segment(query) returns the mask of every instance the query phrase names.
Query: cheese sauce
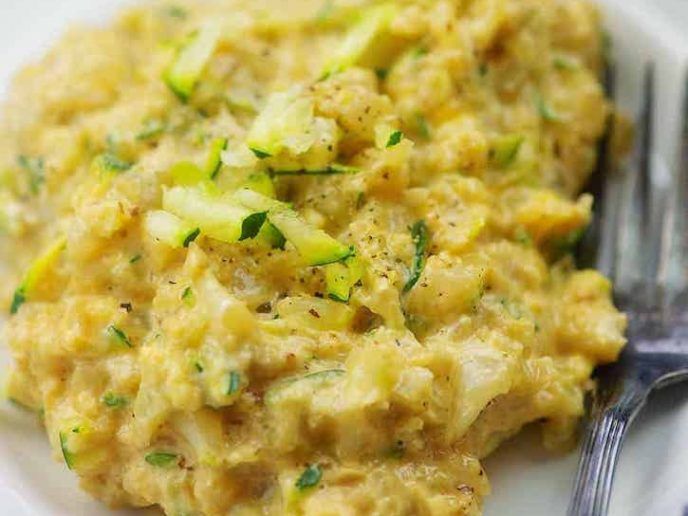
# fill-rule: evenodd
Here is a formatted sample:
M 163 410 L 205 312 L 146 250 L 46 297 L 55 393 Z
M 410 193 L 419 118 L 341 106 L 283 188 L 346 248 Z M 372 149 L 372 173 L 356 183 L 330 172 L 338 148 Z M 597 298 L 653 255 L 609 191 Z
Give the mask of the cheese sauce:
M 357 0 L 218 0 L 146 4 L 125 11 L 107 28 L 75 27 L 41 60 L 17 75 L 0 126 L 0 256 L 7 269 L 1 293 L 11 314 L 4 335 L 14 357 L 9 397 L 40 413 L 55 456 L 80 477 L 82 487 L 110 505 L 159 506 L 169 515 L 476 515 L 490 488 L 480 460 L 528 423 L 538 423 L 548 448 L 571 444 L 594 366 L 615 360 L 624 342 L 625 319 L 610 302 L 610 283 L 594 270 L 576 270 L 569 253 L 591 218 L 592 198 L 579 193 L 596 159 L 596 145 L 612 112 L 597 78 L 605 49 L 597 11 L 583 0 L 404 0 L 386 3 Z

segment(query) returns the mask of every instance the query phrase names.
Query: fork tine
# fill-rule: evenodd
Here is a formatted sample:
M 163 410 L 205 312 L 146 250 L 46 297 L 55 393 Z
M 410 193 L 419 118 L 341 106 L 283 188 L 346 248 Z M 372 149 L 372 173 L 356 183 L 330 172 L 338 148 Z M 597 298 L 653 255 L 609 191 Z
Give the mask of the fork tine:
M 682 110 L 683 117 L 681 125 L 680 154 L 678 167 L 672 177 L 672 193 L 668 205 L 668 228 L 661 269 L 660 281 L 669 292 L 669 303 L 684 304 L 685 300 L 677 299 L 677 294 L 686 290 L 688 286 L 688 278 L 686 274 L 688 267 L 688 71 L 684 77 L 684 94 Z
M 653 158 L 653 132 L 655 109 L 654 64 L 648 63 L 644 69 L 641 113 L 637 124 L 638 130 L 637 149 L 630 163 L 629 172 L 623 175 L 620 191 L 620 210 L 619 219 L 615 221 L 620 229 L 620 237 L 616 242 L 615 278 L 617 289 L 623 295 L 638 294 L 638 287 L 642 288 L 643 298 L 654 292 L 647 286 L 655 284 L 662 242 L 663 214 L 656 213 L 654 208 L 663 206 L 663 202 L 658 202 L 662 193 L 655 188 Z M 654 301 L 648 298 L 648 302 Z
M 654 124 L 655 92 L 654 78 L 655 70 L 653 63 L 648 63 L 645 68 L 644 74 L 643 91 L 643 100 L 640 124 L 641 130 L 639 145 L 639 178 L 637 191 L 639 198 L 638 199 L 642 217 L 641 222 L 641 226 L 644 233 L 646 233 L 651 220 L 650 204 L 652 192 L 652 179 L 651 175 L 652 169 L 653 132 Z
M 617 257 L 617 242 L 619 238 L 618 223 L 620 208 L 619 184 L 620 180 L 619 173 L 615 166 L 611 148 L 611 141 L 615 130 L 614 117 L 610 116 L 606 133 L 599 147 L 597 164 L 589 190 L 598 200 L 597 208 L 591 231 L 591 237 L 588 243 L 595 257 L 594 263 L 595 267 L 608 277 L 613 279 Z M 614 103 L 616 96 L 616 69 L 612 62 L 608 61 L 605 67 L 604 78 L 604 85 L 606 93 L 609 99 Z

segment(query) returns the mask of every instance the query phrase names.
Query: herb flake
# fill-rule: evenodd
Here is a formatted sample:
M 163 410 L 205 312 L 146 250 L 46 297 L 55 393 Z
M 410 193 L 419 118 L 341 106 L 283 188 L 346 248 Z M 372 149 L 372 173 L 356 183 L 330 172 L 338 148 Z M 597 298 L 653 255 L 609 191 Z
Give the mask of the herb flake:
M 107 329 L 107 333 L 110 337 L 112 339 L 119 344 L 131 348 L 133 347 L 132 343 L 126 333 L 116 326 L 111 324 Z
M 238 241 L 254 238 L 259 232 L 267 218 L 267 212 L 258 212 L 250 215 L 242 221 L 241 234 Z
M 241 384 L 241 376 L 238 372 L 232 371 L 229 375 L 229 379 L 228 383 L 227 394 L 231 395 L 239 391 Z
M 125 406 L 129 403 L 126 397 L 118 395 L 112 392 L 107 392 L 102 398 L 102 402 L 107 406 L 111 408 L 120 408 Z
M 412 264 L 410 276 L 403 288 L 405 293 L 411 290 L 415 285 L 419 279 L 424 269 L 427 257 L 426 254 L 429 242 L 429 232 L 426 224 L 424 220 L 418 220 L 411 228 L 411 234 L 415 248 L 415 252 Z
M 271 157 L 271 154 L 262 150 L 250 147 L 250 149 L 253 153 L 258 159 L 265 159 Z
M 14 315 L 18 312 L 19 308 L 26 302 L 26 293 L 24 287 L 20 287 L 15 290 L 13 297 L 10 309 L 10 314 Z
M 318 464 L 313 464 L 308 466 L 297 480 L 295 484 L 296 488 L 302 491 L 315 486 L 319 483 L 322 477 L 322 470 Z
M 399 144 L 401 141 L 403 137 L 403 133 L 401 131 L 397 130 L 391 133 L 385 146 L 387 148 L 393 147 Z

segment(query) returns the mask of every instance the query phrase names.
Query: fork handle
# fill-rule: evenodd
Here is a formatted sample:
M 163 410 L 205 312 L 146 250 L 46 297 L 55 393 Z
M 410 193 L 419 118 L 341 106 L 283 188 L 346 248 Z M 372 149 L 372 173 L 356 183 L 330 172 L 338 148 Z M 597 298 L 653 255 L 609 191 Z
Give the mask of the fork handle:
M 640 385 L 626 385 L 626 389 L 617 395 L 594 398 L 593 408 L 582 451 L 573 493 L 568 510 L 568 516 L 605 516 L 608 512 L 612 483 L 619 453 L 627 429 L 646 401 L 648 390 Z

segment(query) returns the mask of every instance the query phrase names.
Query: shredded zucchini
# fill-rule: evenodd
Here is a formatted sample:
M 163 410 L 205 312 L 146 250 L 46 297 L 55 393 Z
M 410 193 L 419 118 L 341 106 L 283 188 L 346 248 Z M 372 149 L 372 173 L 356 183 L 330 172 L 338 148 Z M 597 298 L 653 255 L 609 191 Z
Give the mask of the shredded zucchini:
M 319 385 L 341 377 L 347 372 L 342 369 L 328 369 L 303 375 L 295 376 L 283 379 L 271 386 L 266 392 L 264 398 L 266 405 L 272 405 L 277 399 L 288 387 L 303 381 Z
M 249 149 L 246 145 L 242 144 L 225 149 L 221 154 L 222 165 L 232 168 L 237 168 L 250 169 L 255 167 L 257 161 L 255 153 Z
M 11 314 L 16 314 L 21 305 L 31 298 L 35 291 L 38 284 L 45 276 L 48 271 L 54 264 L 61 253 L 65 249 L 67 241 L 65 237 L 59 237 L 56 241 L 49 246 L 28 268 L 19 286 L 14 293 L 10 309 Z
M 192 186 L 201 183 L 205 178 L 204 172 L 195 164 L 189 161 L 182 161 L 175 164 L 171 167 L 170 171 L 174 184 L 178 186 Z
M 215 179 L 220 170 L 222 164 L 222 160 L 221 158 L 222 152 L 226 150 L 228 142 L 227 138 L 216 138 L 211 144 L 209 155 L 205 167 L 205 175 L 210 179 Z
M 363 13 L 360 19 L 349 31 L 344 39 L 324 67 L 320 78 L 324 79 L 334 74 L 339 73 L 359 62 L 373 45 L 372 44 L 379 35 L 387 29 L 397 10 L 392 2 L 372 7 Z
M 255 236 L 260 229 L 265 216 L 256 214 L 267 210 L 250 210 L 226 197 L 215 196 L 200 188 L 188 187 L 174 187 L 163 191 L 163 209 L 174 214 L 190 224 L 200 229 L 201 233 L 218 240 L 230 243 Z
M 162 468 L 166 468 L 177 465 L 178 459 L 178 455 L 174 453 L 166 452 L 153 452 L 146 454 L 144 458 L 147 463 L 153 466 Z
M 265 243 L 273 249 L 285 249 L 286 239 L 282 233 L 272 224 L 270 222 L 266 222 L 261 229 L 256 237 L 256 239 Z
M 312 99 L 303 95 L 300 88 L 294 87 L 287 91 L 274 93 L 270 96 L 265 107 L 256 118 L 247 136 L 246 143 L 253 153 L 261 159 L 276 155 L 285 150 L 296 155 L 306 152 L 316 140 L 315 133 L 312 129 L 314 117 L 314 104 Z
M 514 134 L 500 136 L 494 140 L 491 151 L 491 157 L 494 164 L 500 168 L 507 168 L 514 162 L 525 139 L 522 135 Z
M 243 186 L 247 188 L 270 198 L 274 198 L 276 195 L 274 184 L 272 180 L 268 174 L 264 172 L 254 172 L 249 175 L 244 182 Z
M 183 102 L 187 102 L 192 94 L 199 79 L 215 50 L 220 38 L 220 27 L 214 24 L 209 24 L 194 32 L 181 47 L 170 66 L 166 70 L 163 77 L 167 85 L 178 97 Z
M 330 298 L 336 301 L 345 302 L 349 301 L 353 287 L 361 280 L 363 272 L 360 261 L 355 256 L 351 256 L 342 262 L 334 263 L 327 265 L 325 269 L 327 293 Z
M 276 176 L 299 175 L 326 175 L 349 174 L 355 174 L 360 172 L 360 168 L 336 163 L 332 163 L 324 168 L 314 169 L 282 170 L 271 170 L 271 173 Z
M 222 155 L 226 148 L 228 140 L 225 138 L 217 138 L 211 143 L 208 156 L 205 164 L 203 168 L 190 161 L 182 161 L 175 164 L 171 167 L 170 171 L 175 185 L 180 186 L 191 186 L 203 183 L 209 184 L 209 182 L 215 179 L 220 171 L 222 164 Z
M 267 211 L 267 218 L 296 249 L 310 266 L 324 265 L 342 260 L 350 256 L 353 252 L 352 248 L 341 243 L 323 231 L 307 224 L 296 212 L 280 202 L 247 189 L 240 189 L 232 197 L 248 208 L 257 211 Z
M 75 462 L 75 456 L 70 450 L 68 444 L 67 433 L 62 431 L 59 434 L 59 438 L 60 446 L 65 462 L 67 466 L 70 470 L 74 468 Z
M 145 229 L 152 237 L 174 248 L 185 248 L 198 237 L 200 230 L 198 227 L 188 223 L 175 215 L 165 211 L 159 210 L 147 212 L 144 222 Z

